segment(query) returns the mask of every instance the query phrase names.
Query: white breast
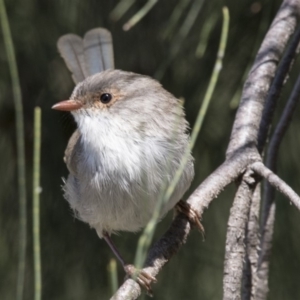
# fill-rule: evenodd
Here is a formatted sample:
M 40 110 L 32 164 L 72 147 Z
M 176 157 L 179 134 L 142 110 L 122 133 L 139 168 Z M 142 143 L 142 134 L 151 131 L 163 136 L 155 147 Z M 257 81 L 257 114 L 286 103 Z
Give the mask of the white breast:
M 101 237 L 103 230 L 109 232 L 121 230 L 136 231 L 145 226 L 151 217 L 156 202 L 162 193 L 161 189 L 171 180 L 178 167 L 182 153 L 175 147 L 173 142 L 162 140 L 157 137 L 147 137 L 132 129 L 130 122 L 115 118 L 111 118 L 103 113 L 99 116 L 75 116 L 82 138 L 82 153 L 77 168 L 78 176 L 69 175 L 65 187 L 65 197 L 76 212 L 79 218 L 88 223 L 95 228 Z M 169 210 L 182 196 L 189 186 L 193 176 L 193 166 L 191 159 L 174 194 L 163 210 L 162 214 Z

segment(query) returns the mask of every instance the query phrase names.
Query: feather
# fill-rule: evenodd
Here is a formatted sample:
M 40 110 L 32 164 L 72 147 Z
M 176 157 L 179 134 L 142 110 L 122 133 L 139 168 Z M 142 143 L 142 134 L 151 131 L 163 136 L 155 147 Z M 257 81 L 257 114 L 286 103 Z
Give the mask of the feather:
M 59 38 L 57 45 L 58 49 L 66 64 L 69 70 L 71 71 L 73 80 L 76 84 L 84 80 L 87 75 L 85 71 L 84 59 L 83 50 L 83 43 L 82 39 L 78 36 L 74 34 L 67 34 Z
M 114 69 L 113 47 L 112 42 L 112 38 L 111 33 L 107 30 L 103 28 L 96 28 L 87 32 L 84 37 L 83 42 L 84 52 L 85 66 L 89 76 L 108 69 Z

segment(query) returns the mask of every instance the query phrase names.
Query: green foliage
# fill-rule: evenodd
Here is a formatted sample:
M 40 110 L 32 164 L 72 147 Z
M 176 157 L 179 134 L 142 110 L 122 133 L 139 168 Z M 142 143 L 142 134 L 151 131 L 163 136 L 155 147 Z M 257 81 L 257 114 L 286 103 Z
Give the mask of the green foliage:
M 147 1 L 133 1 L 115 23 L 110 20 L 110 14 L 120 1 L 41 0 L 7 0 L 6 4 L 16 56 L 21 86 L 24 111 L 25 152 L 28 195 L 32 193 L 31 188 L 33 133 L 33 108 L 39 105 L 43 112 L 42 130 L 40 216 L 42 274 L 43 290 L 42 299 L 107 299 L 111 294 L 111 275 L 107 270 L 112 254 L 105 243 L 85 224 L 75 219 L 62 195 L 62 177 L 68 174 L 62 159 L 67 140 L 76 126 L 68 114 L 50 111 L 52 104 L 69 97 L 73 87 L 72 79 L 56 49 L 56 41 L 63 34 L 70 32 L 81 34 L 94 27 L 104 26 L 113 32 L 116 64 L 117 68 L 158 77 L 165 88 L 178 97 L 184 97 L 187 117 L 192 128 L 207 87 L 215 62 L 222 26 L 222 6 L 227 5 L 230 13 L 230 24 L 227 47 L 220 76 L 198 140 L 194 148 L 196 164 L 196 176 L 190 192 L 223 161 L 237 105 L 245 77 L 260 44 L 281 2 L 277 0 L 252 1 L 248 0 L 238 3 L 233 0 L 204 1 L 200 6 L 201 0 L 178 0 L 158 1 L 146 15 L 129 31 L 124 32 L 122 26 L 143 7 Z M 205 243 L 198 232 L 193 232 L 187 243 L 162 271 L 154 288 L 154 299 L 222 299 L 222 278 L 226 225 L 235 187 L 231 186 L 205 212 L 203 222 L 206 232 Z M 11 79 L 2 35 L 0 38 L 0 217 L 0 299 L 13 299 L 15 295 L 18 263 L 18 215 L 19 211 L 17 181 L 17 156 L 15 140 L 15 118 Z M 299 213 L 279 196 L 278 203 L 273 256 L 271 262 L 270 299 L 300 299 L 299 277 L 300 247 L 299 238 L 300 230 Z M 283 142 L 279 157 L 279 173 L 299 194 L 300 146 L 298 108 L 294 121 Z M 34 299 L 34 275 L 32 249 L 32 233 L 29 227 L 27 231 L 28 236 L 24 299 Z M 121 252 L 128 262 L 133 262 L 139 234 L 122 233 L 113 237 Z M 296 60 L 294 69 L 282 93 L 276 120 L 294 84 L 300 64 Z M 171 214 L 158 224 L 154 240 L 160 236 L 171 222 Z M 121 284 L 125 273 L 118 267 L 118 279 Z M 191 20 L 192 6 L 199 8 L 196 17 Z M 31 203 L 28 203 L 28 216 L 31 221 Z

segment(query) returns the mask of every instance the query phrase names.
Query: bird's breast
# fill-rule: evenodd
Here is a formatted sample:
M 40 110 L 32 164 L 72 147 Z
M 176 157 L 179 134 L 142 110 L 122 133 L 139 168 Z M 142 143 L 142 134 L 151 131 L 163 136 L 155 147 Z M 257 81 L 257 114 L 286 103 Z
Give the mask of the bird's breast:
M 97 177 L 98 182 L 105 184 L 108 180 L 119 181 L 126 183 L 135 182 L 140 184 L 146 171 L 151 173 L 151 170 L 159 159 L 154 157 L 162 150 L 156 149 L 152 151 L 156 144 L 149 140 L 149 138 L 144 136 L 129 126 L 131 125 L 116 119 L 102 118 L 101 120 L 93 118 L 86 118 L 80 125 L 79 128 L 81 135 L 81 158 L 79 162 L 83 177 L 86 173 L 90 177 Z M 162 153 L 158 156 L 163 157 Z
M 96 121 L 92 119 L 85 118 L 82 122 L 78 122 L 78 129 L 81 135 L 80 142 L 81 154 L 77 162 L 77 176 L 70 175 L 66 183 L 65 190 L 66 198 L 82 220 L 88 223 L 99 232 L 105 230 L 109 232 L 117 230 L 135 231 L 144 226 L 150 219 L 156 203 L 171 180 L 179 166 L 185 147 L 178 147 L 178 140 L 182 140 L 182 137 L 174 138 L 170 140 L 155 135 L 146 136 L 135 130 L 127 124 L 109 120 Z M 190 184 L 193 174 L 193 167 L 192 160 L 189 160 L 181 179 L 173 195 L 162 211 L 162 215 L 172 207 L 182 196 Z

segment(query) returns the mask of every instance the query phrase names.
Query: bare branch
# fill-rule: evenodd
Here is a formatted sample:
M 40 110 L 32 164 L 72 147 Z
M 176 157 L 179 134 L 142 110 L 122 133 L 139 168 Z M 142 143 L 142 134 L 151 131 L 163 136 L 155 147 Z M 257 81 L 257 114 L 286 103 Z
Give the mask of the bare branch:
M 258 261 L 259 233 L 259 216 L 261 197 L 261 185 L 262 184 L 258 183 L 252 196 L 250 211 L 247 229 L 246 234 L 246 253 L 245 266 L 243 276 L 243 280 L 242 299 L 245 300 L 252 299 L 255 292 L 257 281 L 257 276 L 256 276 Z
M 251 199 L 256 183 L 252 177 L 253 171 L 247 171 L 244 176 L 238 188 L 230 213 L 228 224 L 226 242 L 226 247 L 224 267 L 223 288 L 224 293 L 223 300 L 241 299 L 241 291 L 242 277 L 245 254 L 245 234 L 249 216 Z
M 208 207 L 212 200 L 216 198 L 224 188 L 237 179 L 241 173 L 245 171 L 246 167 L 249 162 L 242 158 L 240 154 L 235 154 L 237 155 L 227 160 L 202 182 L 200 186 L 194 191 L 187 201 L 191 206 L 195 210 L 199 213 L 200 217 L 203 214 L 204 210 Z M 251 156 L 249 154 L 249 159 Z
M 299 211 L 300 209 L 300 198 L 294 190 L 287 184 L 275 174 L 260 162 L 256 162 L 250 166 L 251 169 L 264 178 L 273 186 L 280 192 L 284 195 L 296 206 Z
M 242 97 L 237 113 L 233 127 L 229 145 L 227 151 L 227 157 L 231 156 L 233 152 L 245 145 L 249 145 L 249 147 L 256 147 L 257 143 L 258 132 L 261 120 L 266 97 L 275 74 L 278 63 L 289 39 L 295 30 L 296 25 L 300 14 L 300 1 L 296 0 L 285 0 L 281 6 L 262 44 L 256 57 L 254 64 L 244 85 Z

